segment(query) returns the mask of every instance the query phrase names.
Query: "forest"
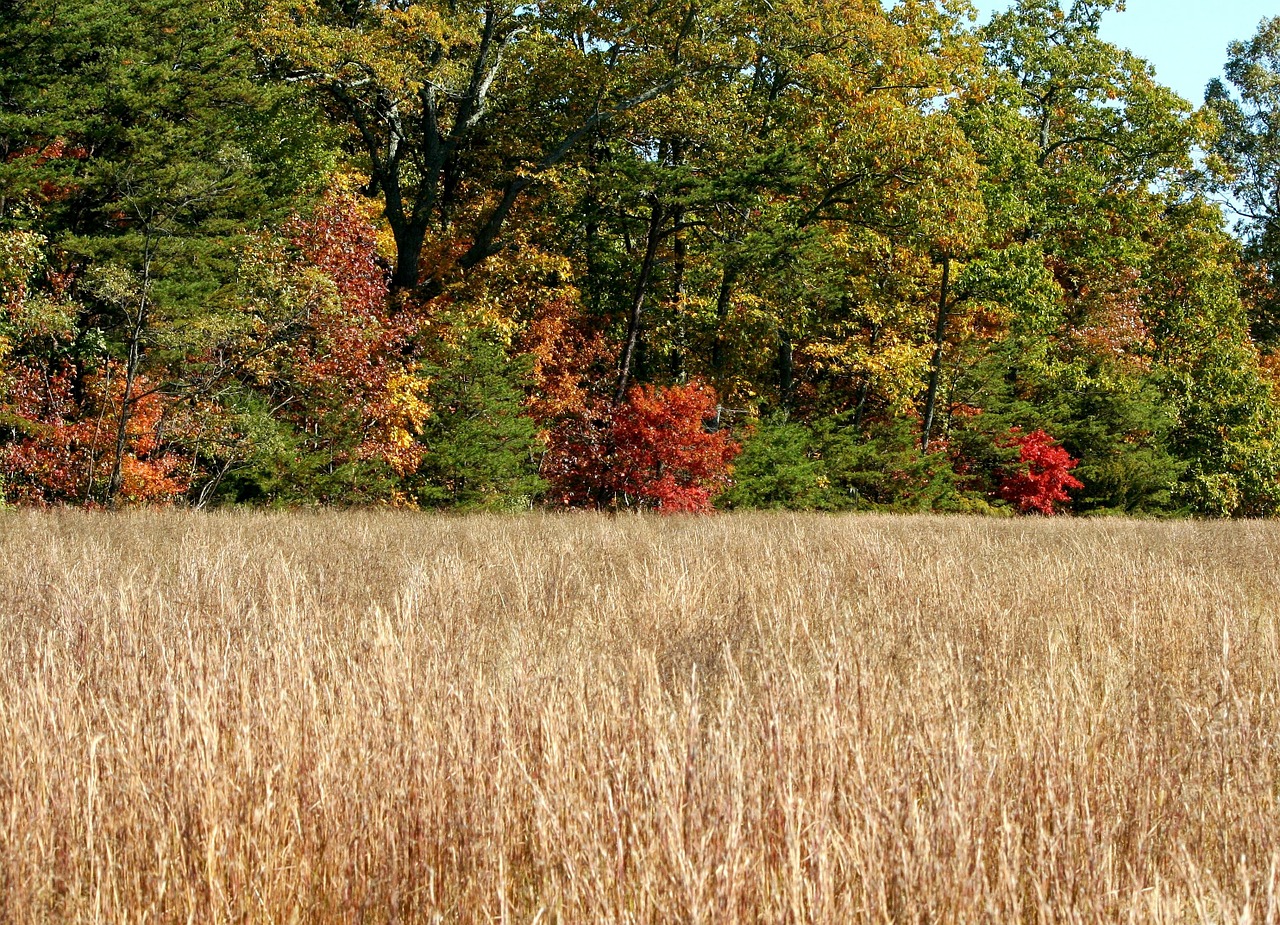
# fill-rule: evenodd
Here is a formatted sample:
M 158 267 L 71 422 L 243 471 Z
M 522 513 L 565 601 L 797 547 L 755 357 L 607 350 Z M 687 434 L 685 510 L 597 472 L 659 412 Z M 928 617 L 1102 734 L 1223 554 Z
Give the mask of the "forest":
M 1245 517 L 1280 514 L 1280 17 L 1223 50 L 1224 76 L 1191 102 L 1161 84 L 1147 61 L 1100 38 L 1102 18 L 1123 14 L 1120 0 L 1023 0 L 983 23 L 966 0 L 213 0 L 1 0 L 0 14 L 0 504 L 42 506 L 368 505 L 494 511 L 565 507 L 699 512 L 738 509 Z

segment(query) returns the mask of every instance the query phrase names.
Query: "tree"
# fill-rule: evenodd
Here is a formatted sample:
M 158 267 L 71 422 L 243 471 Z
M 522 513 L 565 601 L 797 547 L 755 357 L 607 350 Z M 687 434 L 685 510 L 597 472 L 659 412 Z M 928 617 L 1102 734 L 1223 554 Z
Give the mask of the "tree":
M 254 416 L 269 415 L 274 424 L 244 422 L 243 426 L 261 433 L 269 453 L 267 473 L 253 474 L 252 445 L 239 440 L 210 449 L 216 470 L 236 474 L 227 486 L 242 500 L 252 500 L 268 486 L 282 485 L 265 492 L 272 500 L 388 500 L 396 495 L 395 480 L 417 470 L 425 451 L 417 436 L 430 410 L 426 400 L 428 381 L 417 371 L 416 340 L 425 321 L 418 312 L 392 310 L 387 269 L 377 250 L 377 230 L 355 196 L 346 190 L 331 190 L 307 216 L 295 216 L 282 229 L 287 235 L 262 234 L 249 243 L 242 257 L 235 318 L 230 320 L 215 348 L 203 357 L 209 378 L 262 399 L 238 398 L 237 405 Z M 292 461 L 275 452 L 281 438 L 293 449 Z M 282 479 L 271 473 L 282 465 L 292 468 L 292 478 Z
M 696 382 L 680 387 L 633 386 L 623 406 L 608 404 L 577 418 L 566 419 L 552 434 L 543 474 L 551 484 L 554 502 L 569 506 L 654 508 L 663 512 L 710 512 L 713 498 L 729 484 L 729 466 L 740 449 L 727 432 L 708 427 L 717 419 L 716 397 L 704 386 Z
M 945 436 L 951 430 L 950 408 L 1001 410 L 1008 384 L 1016 382 L 1017 401 L 1043 404 L 1018 420 L 1035 428 L 1049 422 L 1063 396 L 1107 395 L 1119 402 L 1142 391 L 1152 360 L 1151 320 L 1162 310 L 1149 301 L 1146 274 L 1166 208 L 1191 196 L 1192 148 L 1204 136 L 1202 124 L 1172 92 L 1156 83 L 1146 62 L 1099 39 L 1100 19 L 1119 4 L 1081 0 L 1066 7 L 1050 0 L 1023 0 L 981 29 L 991 74 L 956 111 L 981 160 L 986 228 L 967 252 L 951 255 L 950 298 L 939 298 L 929 385 L 924 398 L 923 445 L 933 436 L 937 408 Z M 1103 415 L 1113 426 L 1136 428 L 1104 437 L 1095 431 L 1081 471 L 1099 471 L 1103 455 L 1111 455 L 1113 475 L 1117 446 L 1150 445 L 1150 433 L 1128 415 Z
M 1252 326 L 1255 336 L 1271 351 L 1280 345 L 1280 200 L 1280 17 L 1263 20 L 1253 39 L 1230 43 L 1226 68 L 1227 83 L 1215 78 L 1206 89 L 1206 107 L 1220 120 L 1220 131 L 1211 147 L 1210 165 L 1217 190 L 1228 195 L 1227 205 L 1238 215 L 1237 229 L 1244 238 L 1246 258 L 1256 266 L 1265 285 L 1254 289 Z
M 1274 387 L 1264 374 L 1257 346 L 1251 341 L 1237 273 L 1238 244 L 1224 232 L 1221 213 L 1211 203 L 1195 202 L 1171 211 L 1152 264 L 1152 302 L 1162 310 L 1152 332 L 1157 346 L 1153 375 L 1177 417 L 1170 441 L 1172 452 L 1187 464 L 1178 488 L 1179 500 L 1196 512 L 1212 516 L 1266 516 L 1280 510 L 1280 411 Z
M 1048 516 L 1057 513 L 1059 506 L 1070 501 L 1069 490 L 1084 488 L 1083 484 L 1069 473 L 1078 465 L 1078 460 L 1074 459 L 1043 430 L 1022 433 L 1016 429 L 1006 437 L 1005 445 L 1018 447 L 1019 453 L 1018 464 L 1003 475 L 999 488 L 1000 497 L 1014 504 L 1021 514 L 1037 513 Z
M 393 4 L 310 0 L 302 3 L 267 2 L 256 26 L 261 51 L 280 80 L 304 82 L 319 94 L 332 118 L 348 129 L 369 178 L 367 192 L 381 197 L 398 252 L 391 285 L 402 292 L 423 283 L 422 251 L 431 232 L 446 242 L 441 265 L 426 269 L 436 289 L 442 276 L 471 269 L 500 251 L 502 231 L 527 188 L 557 167 L 588 138 L 603 131 L 620 116 L 673 90 L 691 69 L 669 50 L 684 44 L 698 27 L 714 32 L 714 21 L 700 4 L 650 9 L 625 2 L 605 5 L 566 1 L 532 6 L 497 0 L 466 4 L 433 0 Z
M 424 421 L 419 437 L 426 450 L 415 477 L 417 499 L 426 506 L 478 510 L 513 510 L 527 508 L 545 492 L 547 485 L 536 472 L 544 448 L 536 423 L 527 415 L 523 399 L 532 357 L 510 358 L 500 344 L 480 332 L 470 331 L 458 343 L 445 346 L 441 359 L 426 363 L 422 371 L 431 381 L 432 412 Z
M 768 509 L 797 510 L 816 509 L 826 506 L 829 486 L 811 429 L 802 424 L 779 418 L 756 423 L 743 441 L 742 452 L 735 461 L 732 486 L 718 499 L 718 504 L 728 509 Z
M 14 153 L 0 177 L 0 221 L 13 226 L 37 222 L 47 242 L 51 286 L 61 286 L 78 309 L 71 336 L 78 346 L 69 359 L 77 395 L 98 371 L 107 378 L 102 395 L 118 403 L 109 415 L 114 446 L 105 454 L 106 480 L 90 478 L 101 502 L 114 503 L 124 495 L 133 415 L 155 401 L 197 400 L 182 384 L 182 361 L 211 326 L 206 322 L 219 292 L 229 282 L 237 237 L 273 212 L 272 196 L 290 193 L 306 172 L 307 157 L 276 158 L 308 147 L 280 140 L 295 137 L 301 128 L 280 112 L 285 92 L 263 88 L 254 79 L 254 61 L 232 28 L 225 3 L 192 6 L 171 0 L 153 0 L 127 5 L 99 0 L 72 6 L 55 0 L 30 0 L 5 6 L 8 14 L 17 9 L 13 33 L 22 52 L 19 67 L 0 71 L 5 100 L 17 103 L 1 112 L 0 145 Z

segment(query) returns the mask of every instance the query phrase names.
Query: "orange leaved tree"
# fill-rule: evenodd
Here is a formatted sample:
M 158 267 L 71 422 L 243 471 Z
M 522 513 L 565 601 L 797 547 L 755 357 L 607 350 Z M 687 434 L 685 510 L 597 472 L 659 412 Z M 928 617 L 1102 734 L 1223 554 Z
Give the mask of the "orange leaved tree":
M 601 405 L 561 422 L 553 432 L 542 475 L 552 484 L 551 498 L 567 506 L 651 508 L 667 513 L 711 511 L 712 498 L 729 484 L 730 464 L 741 448 L 726 431 L 714 429 L 717 407 L 715 395 L 707 386 L 697 381 L 681 386 L 657 387 L 646 385 L 631 388 L 624 403 L 606 410 Z

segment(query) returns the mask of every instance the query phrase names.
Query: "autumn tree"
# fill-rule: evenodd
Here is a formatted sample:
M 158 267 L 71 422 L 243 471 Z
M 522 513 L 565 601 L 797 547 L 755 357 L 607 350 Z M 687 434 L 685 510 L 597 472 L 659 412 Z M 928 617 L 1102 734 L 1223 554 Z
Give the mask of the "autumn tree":
M 403 291 L 417 287 L 425 275 L 434 279 L 472 268 L 501 250 L 503 229 L 526 190 L 623 115 L 671 91 L 706 61 L 686 62 L 674 49 L 717 28 L 712 10 L 695 2 L 651 8 L 625 2 L 603 5 L 563 2 L 529 6 L 497 0 L 462 5 L 431 0 L 393 4 L 312 0 L 304 3 L 266 3 L 256 24 L 260 50 L 279 80 L 304 82 L 319 94 L 332 118 L 350 132 L 351 145 L 368 177 L 367 193 L 380 197 L 397 247 L 393 286 Z M 420 267 L 428 234 L 459 243 L 441 255 L 443 266 Z
M 235 500 L 387 501 L 398 497 L 397 479 L 416 471 L 425 453 L 417 435 L 430 409 L 426 401 L 428 382 L 418 371 L 415 343 L 424 322 L 419 312 L 391 310 L 388 269 L 378 253 L 377 231 L 356 195 L 340 188 L 329 191 L 309 213 L 292 217 L 277 234 L 263 233 L 248 242 L 241 257 L 234 316 L 227 318 L 220 341 L 190 364 L 221 385 L 236 437 L 206 446 L 211 469 L 226 478 L 222 491 Z
M 1015 430 L 1006 437 L 1004 444 L 1018 448 L 1018 461 L 1002 476 L 999 491 L 1002 498 L 1014 504 L 1019 512 L 1025 514 L 1034 513 L 1049 516 L 1059 512 L 1070 500 L 1070 491 L 1085 486 L 1070 473 L 1079 463 L 1042 429 L 1025 433 Z
M 555 431 L 542 471 L 551 485 L 551 502 L 565 505 L 604 508 L 651 508 L 667 513 L 707 513 L 716 495 L 729 485 L 729 466 L 741 448 L 727 431 L 716 428 L 717 406 L 714 394 L 702 383 L 692 382 L 687 385 L 667 387 L 634 386 L 622 405 L 611 405 Z
M 785 3 L 756 11 L 739 44 L 749 64 L 738 71 L 701 75 L 635 118 L 623 121 L 626 143 L 596 146 L 581 222 L 584 262 L 593 272 L 585 295 L 588 306 L 613 318 L 620 346 L 615 402 L 635 376 L 673 382 L 691 374 L 709 378 L 730 402 L 789 404 L 812 367 L 805 349 L 827 322 L 839 326 L 851 311 L 851 292 L 881 251 L 921 247 L 931 231 L 956 230 L 973 204 L 974 169 L 964 137 L 948 114 L 933 111 L 932 101 L 949 93 L 974 56 L 954 18 L 921 4 L 900 4 L 891 10 L 864 0 L 836 0 L 821 4 Z
M 306 132 L 283 107 L 288 93 L 259 85 L 252 56 L 233 30 L 227 4 L 207 4 L 197 8 L 167 0 L 123 4 L 102 0 L 71 6 L 54 0 L 27 0 L 5 6 L 27 69 L 6 68 L 0 75 L 17 110 L 5 110 L 0 136 L 11 153 L 1 178 L 0 220 L 14 227 L 37 221 L 47 242 L 50 286 L 62 286 L 77 312 L 68 335 L 78 346 L 61 361 L 71 363 L 75 392 L 83 393 L 94 376 L 104 376 L 103 395 L 116 404 L 97 426 L 110 426 L 113 446 L 93 464 L 107 470 L 96 500 L 113 504 L 124 492 L 133 415 L 144 405 L 194 398 L 185 387 L 182 364 L 208 330 L 220 290 L 230 281 L 236 237 L 274 214 L 278 200 L 301 187 L 320 154 L 298 138 Z

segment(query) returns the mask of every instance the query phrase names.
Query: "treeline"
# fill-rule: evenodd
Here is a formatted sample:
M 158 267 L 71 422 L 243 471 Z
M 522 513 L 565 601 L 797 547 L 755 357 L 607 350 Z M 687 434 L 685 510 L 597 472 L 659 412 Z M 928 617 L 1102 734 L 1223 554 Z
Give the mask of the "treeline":
M 1160 84 L 1145 61 L 1098 38 L 1099 22 L 1117 0 L 1023 0 L 980 27 L 965 0 L 550 0 L 538 3 L 334 0 L 7 0 L 0 16 L 0 498 L 38 505 L 371 503 L 500 510 L 531 506 L 783 508 L 1268 515 L 1280 509 L 1280 263 L 1280 18 L 1228 50 L 1227 75 L 1197 108 Z

